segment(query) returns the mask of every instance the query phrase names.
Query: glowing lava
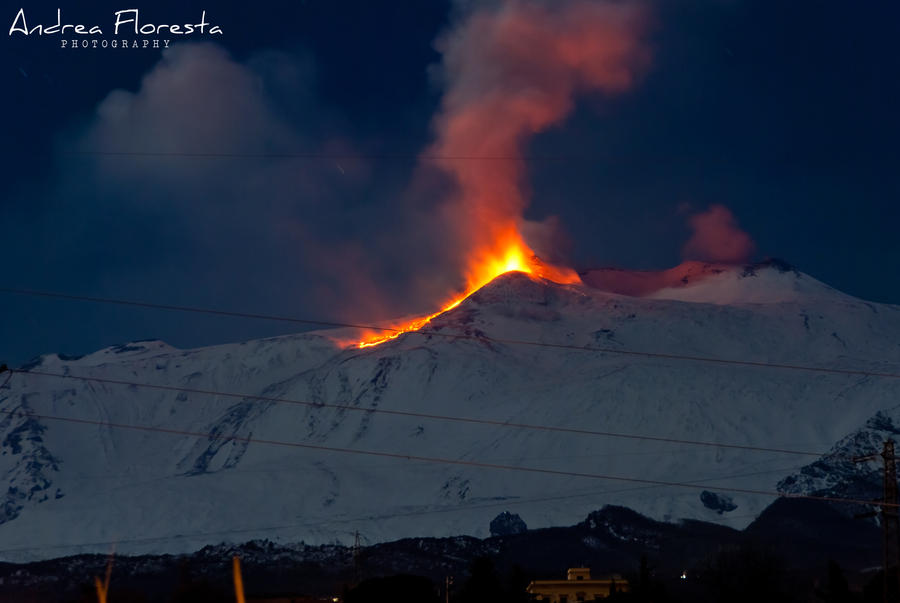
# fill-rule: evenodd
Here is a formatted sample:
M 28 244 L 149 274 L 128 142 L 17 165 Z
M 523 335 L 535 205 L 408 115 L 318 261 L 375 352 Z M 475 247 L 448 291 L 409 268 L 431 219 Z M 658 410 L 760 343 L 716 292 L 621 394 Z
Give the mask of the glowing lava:
M 580 284 L 581 280 L 574 270 L 550 265 L 542 262 L 524 242 L 518 232 L 512 232 L 509 237 L 510 241 L 504 248 L 488 250 L 472 261 L 466 278 L 467 282 L 465 291 L 446 302 L 439 311 L 429 315 L 386 327 L 384 331 L 366 337 L 356 345 L 360 348 L 375 346 L 398 337 L 402 334 L 420 329 L 429 323 L 436 317 L 454 308 L 479 289 L 500 275 L 510 272 L 520 272 L 562 284 Z

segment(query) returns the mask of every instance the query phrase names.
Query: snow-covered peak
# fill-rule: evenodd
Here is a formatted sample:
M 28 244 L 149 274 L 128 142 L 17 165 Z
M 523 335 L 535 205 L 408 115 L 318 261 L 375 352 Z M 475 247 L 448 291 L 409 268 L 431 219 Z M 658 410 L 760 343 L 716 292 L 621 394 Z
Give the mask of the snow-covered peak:
M 42 355 L 25 364 L 21 369 L 26 370 L 38 367 L 45 369 L 75 365 L 88 367 L 126 360 L 136 360 L 176 352 L 177 349 L 160 340 L 143 340 L 110 346 L 84 356 L 74 356 L 56 353 Z
M 8 487 L 0 502 L 0 559 L 41 558 L 79 552 L 105 552 L 114 541 L 119 552 L 189 551 L 213 542 L 265 537 L 308 542 L 350 542 L 357 529 L 373 542 L 415 535 L 487 534 L 490 519 L 505 509 L 518 514 L 531 528 L 572 523 L 606 503 L 627 506 L 657 519 L 713 519 L 740 528 L 771 501 L 768 497 L 716 489 L 770 490 L 808 460 L 776 453 L 601 436 L 612 433 L 787 449 L 824 450 L 899 399 L 900 381 L 874 375 L 900 372 L 900 308 L 857 301 L 792 270 L 769 264 L 749 269 L 686 264 L 687 282 L 668 289 L 699 304 L 662 298 L 662 287 L 635 297 L 582 285 L 560 285 L 520 273 L 504 274 L 423 329 L 366 349 L 333 345 L 327 332 L 298 334 L 191 350 L 177 350 L 157 341 L 111 347 L 78 359 L 42 356 L 40 374 L 19 373 L 0 390 L 0 473 Z M 763 368 L 764 363 L 866 371 L 864 375 Z M 703 489 L 636 486 L 632 479 L 695 483 Z M 790 303 L 746 303 L 757 287 L 774 300 L 801 299 Z M 756 362 L 700 363 L 698 357 Z M 522 474 L 514 466 L 548 472 Z
M 578 285 L 563 285 L 521 272 L 513 271 L 500 275 L 470 296 L 461 306 L 467 302 L 471 302 L 478 305 L 509 305 L 513 306 L 542 305 L 547 306 L 585 297 L 584 288 Z
M 748 303 L 761 304 L 821 300 L 848 301 L 852 298 L 779 260 L 769 260 L 761 263 L 742 265 L 733 265 L 688 261 L 670 269 L 658 271 L 630 271 L 610 268 L 587 271 L 581 274 L 583 280 L 588 286 L 605 291 L 630 296 L 725 305 Z

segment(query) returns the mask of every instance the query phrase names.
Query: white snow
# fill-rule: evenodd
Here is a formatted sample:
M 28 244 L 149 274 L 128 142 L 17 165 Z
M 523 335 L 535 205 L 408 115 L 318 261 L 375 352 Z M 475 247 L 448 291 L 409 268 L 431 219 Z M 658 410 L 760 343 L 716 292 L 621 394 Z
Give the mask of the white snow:
M 708 363 L 486 341 L 479 334 L 496 339 L 900 373 L 900 308 L 853 299 L 803 274 L 762 265 L 751 275 L 732 267 L 679 287 L 665 288 L 643 297 L 627 297 L 585 286 L 560 286 L 513 273 L 499 278 L 428 327 L 435 332 L 474 336 L 457 338 L 412 333 L 371 349 L 339 349 L 324 331 L 181 352 L 158 341 L 110 348 L 73 361 L 49 354 L 32 370 L 277 398 L 294 402 L 351 405 L 355 410 L 190 393 L 17 374 L 0 394 L 0 409 L 201 433 L 216 433 L 265 440 L 626 477 L 767 490 L 813 459 L 789 455 L 504 427 L 363 412 L 367 409 L 386 409 L 602 431 L 825 452 L 879 410 L 897 405 L 900 380 Z M 737 509 L 722 516 L 700 504 L 700 490 L 417 461 L 259 443 L 214 442 L 210 438 L 9 416 L 0 418 L 0 468 L 13 492 L 7 494 L 5 511 L 10 519 L 0 525 L 0 560 L 25 560 L 112 549 L 125 553 L 189 551 L 210 543 L 266 538 L 281 542 L 350 543 L 357 529 L 371 542 L 410 536 L 487 535 L 490 520 L 505 509 L 519 514 L 531 528 L 574 523 L 605 504 L 621 504 L 659 519 L 696 518 L 744 527 L 772 498 L 732 493 Z

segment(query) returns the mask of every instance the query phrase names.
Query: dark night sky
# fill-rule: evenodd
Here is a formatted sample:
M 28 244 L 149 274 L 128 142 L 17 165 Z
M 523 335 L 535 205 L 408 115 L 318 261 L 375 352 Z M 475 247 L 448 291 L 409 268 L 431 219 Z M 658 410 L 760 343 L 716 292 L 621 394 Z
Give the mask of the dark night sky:
M 263 0 L 251 3 L 151 2 L 137 5 L 148 22 L 183 22 L 198 20 L 201 10 L 226 33 L 204 47 L 197 35 L 180 42 L 166 58 L 159 50 L 60 50 L 60 36 L 4 36 L 1 62 L 4 159 L 0 164 L 0 246 L 4 267 L 1 286 L 327 319 L 363 321 L 428 310 L 409 293 L 429 267 L 428 237 L 417 231 L 416 217 L 441 199 L 441 185 L 416 176 L 416 157 L 429 143 L 442 92 L 433 40 L 478 3 L 307 0 L 279 4 Z M 684 207 L 727 206 L 756 244 L 756 257 L 783 257 L 801 270 L 845 292 L 870 300 L 900 304 L 900 181 L 900 5 L 894 2 L 846 3 L 815 1 L 681 0 L 653 3 L 652 66 L 636 86 L 613 99 L 583 94 L 569 119 L 532 139 L 527 149 L 529 160 L 530 219 L 558 215 L 571 241 L 569 262 L 579 268 L 611 265 L 638 269 L 665 268 L 678 264 L 689 233 Z M 18 364 L 42 352 L 81 354 L 115 343 L 155 337 L 185 347 L 267 336 L 292 330 L 290 325 L 49 300 L 0 293 L 0 360 Z M 311 153 L 331 158 L 299 159 L 98 156 L 72 154 L 77 150 L 150 150 L 255 154 Z M 119 3 L 63 6 L 63 22 L 110 25 Z M 28 0 L 22 5 L 30 22 L 53 23 L 58 3 Z M 20 6 L 6 4 L 0 12 L 6 32 Z

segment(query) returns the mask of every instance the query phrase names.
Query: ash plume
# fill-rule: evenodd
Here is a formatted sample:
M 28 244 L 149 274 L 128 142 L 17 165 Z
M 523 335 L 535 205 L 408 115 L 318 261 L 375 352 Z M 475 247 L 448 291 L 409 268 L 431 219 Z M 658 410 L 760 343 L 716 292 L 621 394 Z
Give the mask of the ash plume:
M 737 264 L 744 262 L 750 259 L 755 249 L 755 244 L 749 235 L 740 228 L 732 212 L 723 205 L 713 204 L 705 211 L 694 214 L 689 217 L 688 222 L 693 232 L 691 237 L 683 248 L 684 259 Z
M 513 0 L 473 9 L 435 44 L 443 56 L 440 74 L 445 90 L 439 112 L 433 123 L 437 139 L 425 152 L 453 181 L 457 189 L 441 212 L 446 226 L 453 230 L 464 265 L 476 264 L 503 253 L 512 242 L 528 249 L 528 242 L 523 241 L 523 212 L 529 203 L 523 150 L 534 135 L 562 121 L 572 112 L 577 94 L 592 92 L 614 95 L 630 89 L 650 63 L 650 52 L 645 37 L 649 22 L 646 5 L 630 2 L 573 0 L 549 3 Z M 543 228 L 554 228 L 555 221 L 528 225 L 533 239 L 554 238 L 536 233 Z

